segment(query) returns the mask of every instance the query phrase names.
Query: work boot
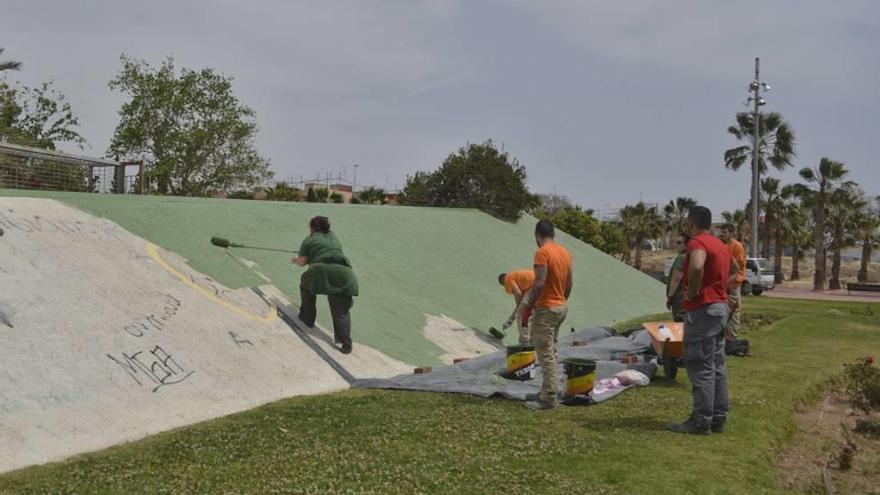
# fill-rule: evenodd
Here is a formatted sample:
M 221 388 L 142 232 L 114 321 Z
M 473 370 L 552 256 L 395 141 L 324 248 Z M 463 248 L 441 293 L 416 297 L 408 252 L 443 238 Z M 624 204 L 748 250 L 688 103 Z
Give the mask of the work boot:
M 667 430 L 672 432 L 685 434 L 704 435 L 709 435 L 711 432 L 711 423 L 704 421 L 697 421 L 692 418 L 688 418 L 686 421 L 679 423 L 673 423 L 666 426 Z
M 722 418 L 714 417 L 711 423 L 711 429 L 712 433 L 723 433 L 725 428 L 726 418 Z
M 527 401 L 526 406 L 535 410 L 548 410 L 555 409 L 559 404 L 555 401 L 546 401 L 539 399 L 532 401 Z
M 347 345 L 343 345 L 340 349 L 340 353 L 341 352 L 344 354 L 349 354 L 353 351 L 351 343 Z

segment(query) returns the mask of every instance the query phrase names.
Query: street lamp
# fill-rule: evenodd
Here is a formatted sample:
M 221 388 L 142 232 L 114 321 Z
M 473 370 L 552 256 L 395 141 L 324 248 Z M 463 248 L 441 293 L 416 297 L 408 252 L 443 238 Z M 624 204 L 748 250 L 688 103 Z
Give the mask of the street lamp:
M 761 96 L 761 92 L 767 92 L 771 89 L 770 85 L 764 82 L 760 81 L 759 72 L 759 58 L 755 58 L 755 77 L 749 86 L 749 91 L 754 94 L 748 98 L 747 104 L 753 104 L 753 120 L 754 124 L 752 158 L 752 177 L 751 200 L 752 205 L 749 254 L 750 257 L 757 257 L 758 233 L 759 189 L 760 178 L 759 161 L 758 157 L 760 145 L 760 118 L 759 107 L 766 105 L 766 100 Z

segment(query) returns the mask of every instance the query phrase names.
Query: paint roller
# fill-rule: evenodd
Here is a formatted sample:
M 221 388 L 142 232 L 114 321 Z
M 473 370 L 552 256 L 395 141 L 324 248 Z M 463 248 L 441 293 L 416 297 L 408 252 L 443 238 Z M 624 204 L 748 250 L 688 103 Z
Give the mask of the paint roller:
M 239 244 L 220 237 L 212 237 L 210 242 L 214 245 L 220 247 L 227 249 L 230 248 L 238 248 L 262 250 L 287 253 L 298 254 L 298 251 L 276 248 Z

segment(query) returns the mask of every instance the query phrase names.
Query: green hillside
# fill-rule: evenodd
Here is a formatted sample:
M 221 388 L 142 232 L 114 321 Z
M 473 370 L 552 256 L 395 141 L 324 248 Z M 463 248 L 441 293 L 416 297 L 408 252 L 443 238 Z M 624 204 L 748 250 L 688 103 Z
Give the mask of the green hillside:
M 497 274 L 503 271 L 530 266 L 535 246 L 532 234 L 535 219 L 527 216 L 514 225 L 475 210 L 297 203 L 170 197 L 0 190 L 0 195 L 54 198 L 93 214 L 110 219 L 126 229 L 186 258 L 193 268 L 233 288 L 267 284 L 258 271 L 297 303 L 300 268 L 290 264 L 287 254 L 251 250 L 235 250 L 236 255 L 256 264 L 247 266 L 208 242 L 213 235 L 241 243 L 296 249 L 308 232 L 307 221 L 316 214 L 328 216 L 359 276 L 361 292 L 353 311 L 355 341 L 378 348 L 392 357 L 413 364 L 436 364 L 443 351 L 421 336 L 426 314 L 447 316 L 484 333 L 491 326 L 500 326 L 512 309 L 512 302 L 497 283 Z M 574 238 L 562 233 L 557 240 L 571 250 L 574 259 L 575 283 L 566 327 L 611 323 L 663 310 L 663 288 L 658 282 Z M 330 328 L 329 312 L 324 302 L 319 301 L 319 324 Z

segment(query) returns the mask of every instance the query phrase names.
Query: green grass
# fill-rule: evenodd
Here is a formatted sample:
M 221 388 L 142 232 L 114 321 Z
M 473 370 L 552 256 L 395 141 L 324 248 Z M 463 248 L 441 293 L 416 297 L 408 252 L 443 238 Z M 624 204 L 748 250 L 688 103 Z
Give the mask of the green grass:
M 424 393 L 358 390 L 320 396 L 287 399 L 260 408 L 170 432 L 61 463 L 29 468 L 0 477 L 0 493 L 562 493 L 742 494 L 779 493 L 770 461 L 796 430 L 791 412 L 794 403 L 813 397 L 819 385 L 841 371 L 844 362 L 880 349 L 880 305 L 746 298 L 745 305 L 754 357 L 729 360 L 732 404 L 728 433 L 706 437 L 680 436 L 663 431 L 664 423 L 685 418 L 690 404 L 689 386 L 682 372 L 674 385 L 660 379 L 650 387 L 631 390 L 602 405 L 534 412 L 513 401 Z

